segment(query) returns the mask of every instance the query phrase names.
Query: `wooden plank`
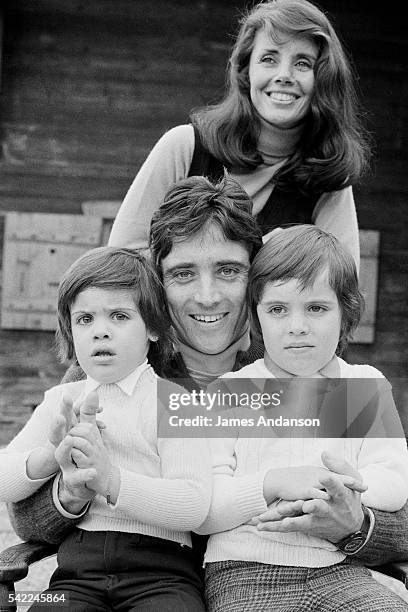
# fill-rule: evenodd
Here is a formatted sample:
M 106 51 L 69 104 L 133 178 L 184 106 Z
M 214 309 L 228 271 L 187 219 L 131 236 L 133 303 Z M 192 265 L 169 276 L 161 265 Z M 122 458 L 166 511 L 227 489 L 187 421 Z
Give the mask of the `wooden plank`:
M 380 235 L 378 231 L 372 230 L 359 230 L 360 244 L 360 271 L 359 280 L 361 291 L 365 300 L 365 309 L 359 325 L 355 332 L 351 343 L 370 344 L 374 342 L 375 336 L 375 327 L 377 303 L 378 279 L 378 263 L 380 240 Z
M 104 219 L 115 219 L 117 213 L 121 205 L 121 201 L 96 200 L 92 200 L 83 202 L 81 206 L 84 215 L 91 216 L 95 216 L 100 217 Z
M 101 243 L 102 235 L 102 218 L 90 216 L 85 224 L 83 216 L 65 215 L 53 215 L 17 213 L 7 213 L 6 218 L 3 263 L 3 275 L 1 325 L 3 329 L 31 329 L 52 330 L 56 329 L 56 300 L 58 286 L 62 275 L 69 265 L 83 253 Z
M 0 7 L 0 90 L 1 92 L 2 76 L 2 67 L 3 47 L 3 42 L 4 22 L 4 11 L 3 7 Z
M 82 203 L 82 210 L 85 216 L 99 216 L 102 220 L 102 230 L 101 245 L 107 245 L 115 217 L 121 205 L 121 201 L 87 201 Z

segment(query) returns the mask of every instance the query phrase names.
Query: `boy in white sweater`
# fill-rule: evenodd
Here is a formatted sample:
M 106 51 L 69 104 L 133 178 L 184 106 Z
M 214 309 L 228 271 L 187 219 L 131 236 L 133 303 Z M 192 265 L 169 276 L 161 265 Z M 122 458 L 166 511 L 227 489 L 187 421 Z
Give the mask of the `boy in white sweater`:
M 364 503 L 378 509 L 395 511 L 404 505 L 408 494 L 408 454 L 404 434 L 393 402 L 390 385 L 379 371 L 367 365 L 350 365 L 337 356 L 358 324 L 363 304 L 353 259 L 334 237 L 314 226 L 298 225 L 274 233 L 254 258 L 249 274 L 248 295 L 255 330 L 262 335 L 265 347 L 265 358 L 221 378 L 235 379 L 336 378 L 361 378 L 382 379 L 373 383 L 378 428 L 382 415 L 395 425 L 391 438 L 359 437 L 305 438 L 290 436 L 249 437 L 245 427 L 239 427 L 235 437 L 211 440 L 214 476 L 213 495 L 209 515 L 198 532 L 211 534 L 205 555 L 207 604 L 209 612 L 235 612 L 253 610 L 349 610 L 360 611 L 408 610 L 404 602 L 374 580 L 365 568 L 352 565 L 335 543 L 298 532 L 279 533 L 270 528 L 268 509 L 281 500 L 326 500 L 330 497 L 319 480 L 327 473 L 321 461 L 321 453 L 327 451 L 345 459 L 360 472 L 364 484 L 349 477 L 342 477 L 344 485 L 355 490 L 354 495 L 368 487 L 361 497 Z M 227 390 L 235 391 L 233 380 Z
M 96 422 L 74 423 L 60 444 L 70 449 L 72 460 L 78 468 L 88 470 L 87 486 L 94 495 L 90 508 L 74 533 L 63 542 L 59 550 L 58 567 L 51 579 L 48 593 L 63 594 L 71 612 L 118 609 L 125 610 L 204 610 L 199 578 L 194 567 L 189 532 L 200 525 L 206 517 L 210 502 L 211 486 L 210 462 L 206 441 L 175 438 L 157 438 L 158 377 L 147 361 L 148 353 L 164 359 L 171 349 L 170 322 L 162 286 L 151 264 L 136 250 L 102 247 L 87 252 L 67 270 L 59 286 L 57 339 L 62 359 L 76 360 L 87 375 L 86 380 L 58 385 L 45 393 L 45 397 L 23 429 L 0 456 L 0 498 L 4 501 L 18 501 L 30 495 L 60 469 L 55 456 L 68 413 L 66 407 L 73 401 L 77 414 L 82 403 L 101 405 L 104 423 L 98 428 Z M 180 391 L 181 387 L 161 381 Z M 40 610 L 42 605 L 36 604 L 31 609 Z

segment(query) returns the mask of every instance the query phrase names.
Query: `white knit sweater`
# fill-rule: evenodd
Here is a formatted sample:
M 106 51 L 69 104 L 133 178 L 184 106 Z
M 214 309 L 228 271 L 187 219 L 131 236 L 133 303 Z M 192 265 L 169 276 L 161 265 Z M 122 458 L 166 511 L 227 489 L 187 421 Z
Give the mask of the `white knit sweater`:
M 305 465 L 323 466 L 321 460 L 322 451 L 327 450 L 343 458 L 359 470 L 369 489 L 362 496 L 362 500 L 367 506 L 392 511 L 402 507 L 408 495 L 408 452 L 401 425 L 401 438 L 332 438 L 328 439 L 284 438 L 259 438 L 237 437 L 211 440 L 214 478 L 212 503 L 208 517 L 198 531 L 203 534 L 212 533 L 208 543 L 205 562 L 232 560 L 252 561 L 271 564 L 310 567 L 322 567 L 340 562 L 345 556 L 329 541 L 299 533 L 275 533 L 257 530 L 254 526 L 245 523 L 268 509 L 263 493 L 264 478 L 269 469 Z M 378 370 L 366 365 L 350 365 L 339 358 L 335 358 L 339 366 L 339 378 L 385 378 Z M 236 372 L 226 374 L 221 378 L 269 378 L 273 377 L 262 359 Z M 384 385 L 389 397 L 384 398 L 388 410 L 395 410 L 389 384 Z
M 97 495 L 78 527 L 92 531 L 117 531 L 146 534 L 191 545 L 190 532 L 202 523 L 208 513 L 211 491 L 211 470 L 207 440 L 172 438 L 157 438 L 157 377 L 152 368 L 146 364 L 117 384 L 100 384 L 90 379 L 57 386 L 47 391 L 44 400 L 37 408 L 23 429 L 0 455 L 0 499 L 4 501 L 16 501 L 28 497 L 48 479 L 30 480 L 26 473 L 26 459 L 31 450 L 45 443 L 49 425 L 59 408 L 64 393 L 78 403 L 92 390 L 96 388 L 103 411 L 100 417 L 107 426 L 102 435 L 113 464 L 119 466 L 121 482 L 117 503 L 110 507 L 102 495 Z M 179 392 L 185 390 L 166 381 L 161 381 Z

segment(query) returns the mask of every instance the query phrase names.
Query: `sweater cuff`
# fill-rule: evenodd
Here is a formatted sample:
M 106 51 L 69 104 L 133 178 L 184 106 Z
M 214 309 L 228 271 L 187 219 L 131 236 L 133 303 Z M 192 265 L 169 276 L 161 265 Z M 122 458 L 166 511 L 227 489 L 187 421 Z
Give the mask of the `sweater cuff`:
M 35 492 L 45 483 L 52 478 L 55 474 L 39 479 L 31 479 L 27 474 L 27 461 L 32 450 L 23 452 L 4 454 L 1 458 L 3 461 L 2 471 L 6 471 L 7 461 L 10 466 L 8 470 L 9 476 L 8 481 L 2 484 L 2 498 L 6 501 L 16 502 L 31 496 Z
M 64 509 L 60 501 L 58 496 L 59 484 L 61 476 L 60 472 L 55 478 L 53 483 L 52 490 L 52 496 L 53 502 L 56 508 L 60 514 L 64 517 L 68 519 L 77 520 L 83 517 L 87 512 L 89 508 L 91 502 L 86 502 L 84 507 L 82 511 L 78 514 L 73 514 Z
M 208 516 L 199 529 L 194 529 L 197 533 L 205 535 L 229 530 L 249 522 L 254 517 L 259 515 L 267 510 L 267 505 L 263 495 L 263 484 L 265 475 L 268 470 L 263 471 L 236 477 L 225 476 L 224 478 L 219 478 L 215 475 L 214 480 L 213 499 Z
M 262 471 L 250 474 L 236 478 L 236 501 L 237 509 L 246 521 L 255 516 L 267 510 L 267 504 L 263 492 L 263 485 L 266 474 L 269 470 L 269 468 Z

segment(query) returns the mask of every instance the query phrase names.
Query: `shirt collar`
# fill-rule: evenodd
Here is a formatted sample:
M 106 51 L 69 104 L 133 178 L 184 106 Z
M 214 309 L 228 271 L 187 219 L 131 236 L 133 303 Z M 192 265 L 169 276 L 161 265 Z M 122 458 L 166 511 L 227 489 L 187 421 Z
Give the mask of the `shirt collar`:
M 341 378 L 341 370 L 339 358 L 335 355 L 328 364 L 327 364 L 321 369 L 319 373 L 324 377 L 329 378 Z
M 119 381 L 112 383 L 117 385 L 126 395 L 131 396 L 139 379 L 141 375 L 149 366 L 147 359 L 141 364 L 127 376 Z M 85 387 L 85 393 L 87 394 L 95 390 L 103 384 L 88 376 L 86 380 Z
M 341 376 L 340 362 L 338 357 L 334 356 L 329 363 L 324 366 L 318 373 L 321 376 L 325 378 L 340 378 Z M 265 365 L 272 373 L 276 378 L 283 378 L 292 377 L 294 376 L 281 368 L 276 364 L 271 362 L 267 367 L 265 363 Z M 313 378 L 311 377 L 306 377 L 304 378 Z

